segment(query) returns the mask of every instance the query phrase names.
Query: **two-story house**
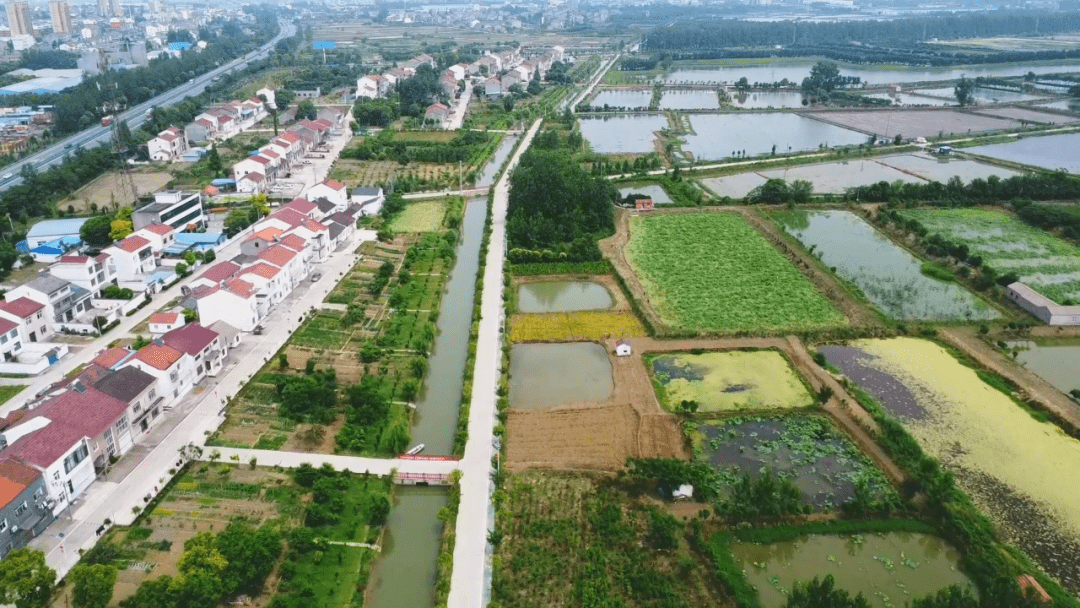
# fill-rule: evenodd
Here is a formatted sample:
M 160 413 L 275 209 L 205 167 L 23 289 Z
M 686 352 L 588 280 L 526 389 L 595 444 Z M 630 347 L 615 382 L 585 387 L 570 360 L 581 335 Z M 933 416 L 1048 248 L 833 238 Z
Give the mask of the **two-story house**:
M 334 204 L 335 207 L 334 211 L 344 211 L 347 207 L 349 203 L 349 195 L 347 187 L 342 183 L 332 179 L 328 179 L 313 186 L 307 191 L 305 195 L 308 200 L 315 201 L 319 199 L 325 199 Z
M 276 266 L 261 261 L 244 268 L 238 273 L 238 277 L 253 285 L 260 303 L 260 309 L 267 308 L 280 302 L 290 293 L 292 286 L 289 281 L 287 272 Z
M 150 159 L 154 161 L 165 162 L 177 161 L 188 149 L 187 138 L 184 130 L 173 126 L 161 132 L 147 143 Z
M 46 309 L 46 314 L 51 317 L 53 328 L 57 328 L 64 324 L 76 322 L 79 317 L 93 308 L 91 301 L 91 292 L 72 283 L 54 276 L 46 272 L 25 284 L 19 285 L 9 291 L 7 295 L 14 298 L 24 297 L 43 304 Z
M 194 361 L 189 355 L 156 341 L 138 350 L 128 363 L 157 378 L 162 394 L 167 401 L 171 402 L 180 398 L 193 388 L 195 380 Z
M 13 322 L 18 326 L 20 338 L 24 341 L 36 342 L 41 341 L 56 332 L 52 329 L 52 318 L 42 303 L 26 297 L 13 297 L 7 294 L 4 302 L 0 302 L 0 317 Z
M 48 493 L 42 472 L 13 458 L 2 458 L 0 462 L 0 560 L 12 551 L 24 547 L 44 530 L 55 518 L 48 506 Z
M 0 355 L 3 361 L 11 361 L 16 359 L 22 350 L 24 340 L 20 335 L 20 325 L 14 321 L 0 317 Z
M 135 366 L 125 366 L 111 371 L 93 383 L 95 389 L 111 397 L 128 404 L 127 413 L 129 424 L 125 425 L 131 429 L 128 433 L 132 440 L 137 443 L 140 437 L 145 435 L 160 419 L 162 412 L 161 408 L 165 401 L 158 379 Z M 106 443 L 106 449 L 110 456 L 119 456 L 126 452 L 123 442 L 125 429 L 118 429 L 114 423 L 115 433 L 111 435 L 115 443 L 116 453 L 108 452 L 113 447 L 108 443 L 109 437 L 103 437 Z
M 153 250 L 151 242 L 141 236 L 134 234 L 103 250 L 116 262 L 116 277 L 119 283 L 127 282 L 140 285 L 144 284 L 145 277 L 155 270 L 157 263 Z
M 167 224 L 157 223 L 153 223 L 145 226 L 135 232 L 134 234 L 147 240 L 151 243 L 151 251 L 156 255 L 160 255 L 165 249 L 174 244 L 175 240 L 175 232 L 173 228 Z
M 252 331 L 269 310 L 268 303 L 261 308 L 254 285 L 246 281 L 235 277 L 222 281 L 220 285 L 209 288 L 202 288 L 195 290 L 196 308 L 201 323 L 209 325 L 221 320 L 242 331 Z
M 227 347 L 224 339 L 212 330 L 197 323 L 191 323 L 167 333 L 161 339 L 164 344 L 176 350 L 187 354 L 192 358 L 195 371 L 194 383 L 199 383 L 207 376 L 216 376 L 224 367 L 226 359 Z
M 64 256 L 56 263 L 49 267 L 49 273 L 56 277 L 67 281 L 89 292 L 92 297 L 99 297 L 102 289 L 116 281 L 116 266 L 109 253 L 102 253 L 95 257 L 83 256 Z
M 259 260 L 282 269 L 290 291 L 303 280 L 305 267 L 303 256 L 291 249 L 279 244 L 267 249 L 258 256 Z

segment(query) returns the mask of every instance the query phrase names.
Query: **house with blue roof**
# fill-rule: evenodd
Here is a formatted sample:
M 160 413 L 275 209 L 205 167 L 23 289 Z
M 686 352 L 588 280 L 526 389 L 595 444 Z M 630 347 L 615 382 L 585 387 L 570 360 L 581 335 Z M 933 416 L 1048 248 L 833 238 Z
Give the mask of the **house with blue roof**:
M 66 237 L 79 237 L 81 227 L 90 218 L 70 218 L 68 219 L 45 220 L 31 226 L 27 233 L 26 240 L 27 252 L 45 244 L 53 242 Z
M 202 233 L 182 232 L 175 235 L 175 243 L 178 245 L 186 245 L 191 249 L 198 252 L 204 252 L 211 249 L 216 249 L 225 244 L 227 239 L 225 234 L 220 232 L 208 232 Z

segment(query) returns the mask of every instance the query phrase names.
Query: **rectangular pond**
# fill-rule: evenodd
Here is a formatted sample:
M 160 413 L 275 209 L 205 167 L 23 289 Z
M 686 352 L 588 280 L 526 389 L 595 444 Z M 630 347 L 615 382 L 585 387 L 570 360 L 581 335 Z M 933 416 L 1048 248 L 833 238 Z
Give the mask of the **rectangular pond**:
M 921 274 L 922 262 L 850 211 L 791 211 L 774 214 L 777 223 L 798 239 L 827 266 L 834 268 L 837 275 L 857 286 L 871 302 L 891 317 L 904 320 L 963 320 L 999 318 L 1000 314 L 992 307 L 956 283 L 940 281 Z
M 946 99 L 901 93 L 896 94 L 888 93 L 874 93 L 872 94 L 865 94 L 862 96 L 874 99 L 886 99 L 892 102 L 894 106 L 909 106 L 916 107 L 920 106 L 933 107 L 941 107 L 958 105 L 955 100 L 951 101 Z
M 1010 103 L 1039 100 L 1045 98 L 1045 95 L 995 89 L 976 87 L 972 93 L 975 103 Z M 913 90 L 913 93 L 943 98 L 956 102 L 956 98 L 954 88 L 934 88 Z
M 861 593 L 874 608 L 893 608 L 904 605 L 913 598 L 933 594 L 939 590 L 954 585 L 972 588 L 970 580 L 958 570 L 961 555 L 941 539 L 923 534 L 894 532 L 885 534 L 859 534 L 847 536 L 814 535 L 777 543 L 761 544 L 735 542 L 731 544 L 731 552 L 744 571 L 748 582 L 756 588 L 762 608 L 782 608 L 795 582 L 833 575 L 838 589 L 843 589 L 853 595 Z
M 982 381 L 975 370 L 965 365 L 936 343 L 912 338 L 898 338 L 883 340 L 859 340 L 847 346 L 823 346 L 817 349 L 900 421 L 927 454 L 939 459 L 977 506 L 1001 529 L 1003 537 L 1014 543 L 1072 593 L 1080 592 L 1080 491 L 1074 478 L 1080 469 L 1080 442 L 1050 423 L 1037 420 L 1005 394 Z
M 1074 99 L 1064 99 L 1060 100 L 1037 104 L 1033 107 L 1064 111 L 1076 113 L 1080 113 L 1080 100 Z
M 720 107 L 718 94 L 716 90 L 666 90 L 661 98 L 659 105 L 660 109 L 671 110 L 716 109 Z
M 775 148 L 777 153 L 782 153 L 815 149 L 823 145 L 834 146 L 855 145 L 867 142 L 867 137 L 860 133 L 811 119 L 792 113 L 727 113 L 723 114 L 696 114 L 689 117 L 694 134 L 685 136 L 686 143 L 683 148 L 692 152 L 696 159 L 717 160 L 733 156 L 735 152 L 745 152 L 750 156 L 769 153 Z
M 656 205 L 671 204 L 672 200 L 661 185 L 657 184 L 644 184 L 642 185 L 630 186 L 619 188 L 619 195 L 624 198 L 631 194 L 642 194 L 650 197 Z
M 1019 350 L 1015 360 L 1066 395 L 1072 391 L 1080 389 L 1080 340 L 1052 341 L 1022 341 L 1009 343 L 1009 348 Z
M 520 312 L 531 313 L 569 312 L 573 311 L 606 309 L 611 307 L 613 302 L 610 292 L 601 284 L 590 281 L 540 281 L 524 283 L 518 289 L 517 307 Z
M 890 183 L 898 181 L 906 183 L 926 183 L 922 179 L 891 167 L 872 159 L 798 166 L 782 169 L 759 172 L 763 177 L 769 179 L 782 179 L 790 183 L 796 180 L 810 181 L 814 186 L 814 193 L 835 194 L 843 194 L 848 188 L 875 184 L 882 181 Z
M 727 197 L 738 199 L 745 198 L 755 188 L 764 184 L 767 180 L 757 173 L 742 173 L 727 176 L 712 178 L 703 178 L 699 181 L 720 198 Z
M 741 108 L 754 109 L 781 108 L 803 108 L 803 97 L 800 91 L 747 91 L 745 92 L 734 92 L 730 94 L 731 100 L 731 105 Z
M 934 157 L 924 153 L 883 157 L 877 160 L 882 164 L 919 177 L 928 181 L 937 181 L 945 184 L 954 176 L 961 178 L 965 183 L 977 178 L 985 179 L 991 176 L 997 176 L 1003 179 L 1021 174 L 1020 172 L 967 159 L 951 158 L 946 159 Z
M 511 407 L 523 409 L 536 409 L 553 406 L 581 403 L 601 402 L 610 398 L 614 391 L 614 383 L 611 363 L 603 346 L 589 342 L 575 343 L 543 344 L 516 344 L 511 350 L 509 398 Z
M 721 492 L 735 484 L 747 473 L 756 477 L 768 468 L 778 475 L 791 480 L 802 491 L 804 503 L 813 505 L 817 510 L 834 510 L 853 497 L 856 483 L 865 480 L 876 499 L 896 494 L 884 475 L 860 450 L 825 417 L 810 414 L 768 418 L 731 418 L 699 424 L 694 439 L 696 454 L 722 473 Z
M 588 105 L 597 108 L 602 108 L 606 106 L 613 108 L 621 108 L 630 110 L 643 109 L 649 109 L 653 94 L 651 89 L 602 89 Z
M 1025 137 L 1014 142 L 966 148 L 965 151 L 993 158 L 1054 170 L 1063 169 L 1071 173 L 1080 173 L 1080 133 L 1070 133 L 1053 135 Z
M 651 115 L 615 116 L 584 118 L 579 119 L 582 135 L 588 142 L 594 152 L 601 154 L 646 154 L 654 151 L 655 133 L 668 126 L 667 118 L 663 115 L 655 114 Z
M 1023 76 L 1030 71 L 1037 74 L 1060 73 L 1080 70 L 1080 64 L 1073 62 L 1050 65 L 1012 65 L 1006 66 L 980 65 L 958 66 L 934 69 L 930 68 L 911 68 L 892 65 L 884 66 L 873 66 L 838 63 L 841 76 L 859 76 L 865 83 L 883 85 L 894 83 L 919 82 L 960 79 L 962 75 L 972 79 L 979 76 Z M 744 77 L 751 83 L 775 83 L 785 79 L 797 83 L 808 77 L 815 60 L 764 63 L 760 65 L 718 65 L 714 67 L 690 68 L 676 68 L 656 77 L 656 81 L 667 83 L 713 83 L 726 82 L 733 83 Z
M 654 382 L 659 385 L 657 398 L 665 408 L 675 411 L 683 401 L 695 401 L 698 405 L 697 412 L 753 410 L 806 407 L 814 402 L 805 385 L 783 355 L 775 350 L 757 351 L 731 351 L 696 354 L 676 353 L 650 356 Z

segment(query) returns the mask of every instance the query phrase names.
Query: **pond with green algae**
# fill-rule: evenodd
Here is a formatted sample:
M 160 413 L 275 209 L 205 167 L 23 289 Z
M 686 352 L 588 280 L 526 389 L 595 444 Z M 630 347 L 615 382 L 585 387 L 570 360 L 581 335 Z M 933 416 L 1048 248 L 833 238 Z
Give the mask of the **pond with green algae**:
M 904 606 L 913 599 L 934 593 L 952 585 L 972 587 L 970 580 L 958 569 L 960 554 L 938 537 L 923 534 L 900 532 L 843 536 L 819 535 L 806 536 L 794 540 L 765 544 L 735 542 L 731 544 L 731 551 L 737 562 L 742 566 L 748 582 L 756 588 L 763 608 L 779 608 L 784 605 L 794 583 L 832 574 L 838 587 L 852 594 L 862 593 L 873 608 L 891 608 Z
M 994 319 L 1001 316 L 994 308 L 958 284 L 927 277 L 922 272 L 922 262 L 850 211 L 791 211 L 778 213 L 773 216 L 779 225 L 796 238 L 839 276 L 855 285 L 876 306 L 886 314 L 896 319 L 945 321 L 952 320 Z
M 768 468 L 782 478 L 790 479 L 802 492 L 804 501 L 819 510 L 833 510 L 852 498 L 857 481 L 865 481 L 876 499 L 894 495 L 895 491 L 883 474 L 862 452 L 825 417 L 818 415 L 793 415 L 781 417 L 733 418 L 699 424 L 694 432 L 695 452 L 699 459 L 709 463 L 721 473 L 721 494 L 725 494 L 725 487 L 733 486 L 746 473 L 758 475 Z

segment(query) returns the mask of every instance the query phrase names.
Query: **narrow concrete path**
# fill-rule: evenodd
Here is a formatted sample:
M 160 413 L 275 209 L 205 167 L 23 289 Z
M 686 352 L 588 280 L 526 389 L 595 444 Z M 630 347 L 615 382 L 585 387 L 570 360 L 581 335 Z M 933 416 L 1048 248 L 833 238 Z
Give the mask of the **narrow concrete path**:
M 387 476 L 395 472 L 399 473 L 433 475 L 448 475 L 458 467 L 458 461 L 452 460 L 402 459 L 373 458 L 332 454 L 320 454 L 266 450 L 206 446 L 200 459 L 209 462 L 216 451 L 219 455 L 217 461 L 226 463 L 233 462 L 243 465 L 249 464 L 253 457 L 259 466 L 278 466 L 286 468 L 296 468 L 305 463 L 318 467 L 329 463 L 337 470 L 348 470 L 354 473 L 366 473 L 381 476 Z
M 492 525 L 491 503 L 493 459 L 495 455 L 493 430 L 497 419 L 496 390 L 501 371 L 501 350 L 503 326 L 503 274 L 506 243 L 506 216 L 509 192 L 509 177 L 539 129 L 542 121 L 538 119 L 527 132 L 496 186 L 493 199 L 491 233 L 484 272 L 477 349 L 468 424 L 468 439 L 463 460 L 459 464 L 462 471 L 460 504 L 456 522 L 456 536 L 448 608 L 481 608 L 487 604 L 489 574 L 488 533 Z

